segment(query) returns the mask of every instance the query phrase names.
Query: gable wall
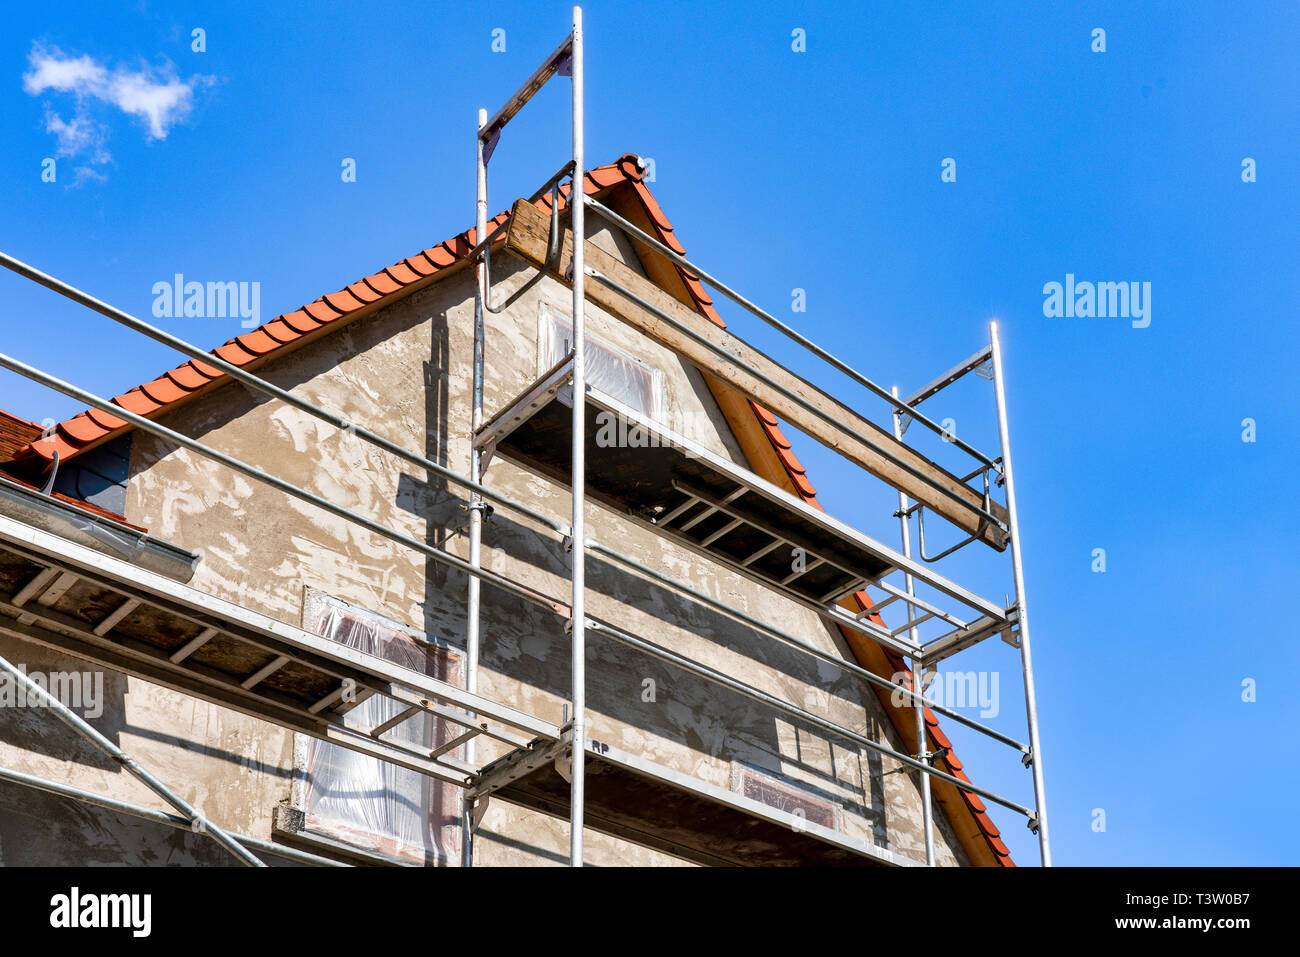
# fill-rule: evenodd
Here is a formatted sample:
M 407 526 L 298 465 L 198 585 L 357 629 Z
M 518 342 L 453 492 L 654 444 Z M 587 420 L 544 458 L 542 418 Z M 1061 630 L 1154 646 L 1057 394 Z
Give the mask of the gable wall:
M 125 517 L 204 556 L 192 585 L 289 622 L 301 623 L 306 588 L 318 589 L 463 647 L 466 580 L 460 573 L 150 436 L 135 436 Z M 893 773 L 896 763 L 791 723 L 778 713 L 591 634 L 588 660 L 589 736 L 727 789 L 736 762 L 779 774 L 843 805 L 844 829 L 896 851 L 922 859 L 919 798 L 913 775 Z M 468 473 L 473 313 L 473 273 L 466 269 L 263 368 L 259 374 L 462 473 Z M 445 536 L 464 521 L 464 494 L 325 424 L 234 384 L 198 400 L 163 420 L 169 426 L 393 528 L 465 556 L 465 535 Z M 293 734 L 134 679 L 120 679 L 124 746 L 222 824 L 268 838 L 273 805 L 291 794 Z M 592 557 L 588 559 L 589 613 L 904 751 L 874 695 L 853 678 Z M 485 586 L 480 693 L 560 724 L 569 685 L 569 646 L 557 617 Z M 588 508 L 588 535 L 738 608 L 847 657 L 841 638 L 811 613 L 597 505 Z M 740 463 L 745 460 L 698 372 L 591 306 L 589 332 L 664 371 L 668 427 Z M 523 294 L 504 315 L 489 316 L 485 410 L 489 416 L 538 376 L 537 323 L 544 304 L 568 316 L 572 293 L 547 277 Z M 568 557 L 556 539 L 499 506 L 484 532 L 484 565 L 567 602 Z M 567 852 L 567 823 L 493 802 L 479 832 L 477 864 L 559 863 Z M 488 468 L 488 484 L 546 514 L 567 517 L 569 492 L 496 459 Z M 587 856 L 592 863 L 668 863 L 664 855 L 592 833 Z M 494 301 L 500 302 L 534 275 L 525 265 L 501 255 L 493 262 Z M 938 813 L 940 863 L 966 862 Z M 593 240 L 635 264 L 625 240 L 600 229 Z M 500 753 L 487 743 L 478 746 L 480 763 Z M 646 678 L 655 682 L 655 701 L 643 701 Z

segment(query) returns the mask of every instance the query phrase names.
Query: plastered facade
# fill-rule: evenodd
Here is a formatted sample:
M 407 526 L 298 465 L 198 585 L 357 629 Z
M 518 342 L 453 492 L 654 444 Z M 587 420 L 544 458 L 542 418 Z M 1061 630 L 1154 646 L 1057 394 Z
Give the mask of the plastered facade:
M 361 606 L 455 646 L 464 645 L 466 580 L 462 573 L 149 435 L 134 436 L 125 518 L 203 557 L 191 585 L 287 622 L 304 624 L 304 598 L 311 589 Z M 836 804 L 843 830 L 906 856 L 923 860 L 920 798 L 913 774 L 894 773 L 896 762 L 793 722 L 766 707 L 593 634 L 588 639 L 589 736 L 720 787 L 731 788 L 737 766 L 755 767 Z M 261 367 L 259 375 L 463 474 L 469 472 L 473 278 L 464 268 L 384 309 Z M 466 556 L 466 536 L 447 532 L 465 523 L 464 492 L 322 422 L 236 384 L 199 398 L 160 421 L 175 429 L 396 530 Z M 107 673 L 107 708 L 95 725 L 225 828 L 270 839 L 275 805 L 294 801 L 295 734 L 138 679 Z M 588 556 L 588 613 L 905 752 L 875 695 L 859 680 L 594 556 Z M 231 858 L 206 839 L 0 784 L 0 861 L 7 863 L 228 863 Z M 569 644 L 556 615 L 484 585 L 479 693 L 559 724 L 569 688 Z M 822 648 L 852 659 L 840 636 L 812 612 L 602 507 L 588 506 L 588 536 Z M 159 801 L 127 775 L 110 769 L 47 714 L 0 714 L 0 761 L 11 767 L 156 807 Z M 591 305 L 588 333 L 663 372 L 666 426 L 740 464 L 746 459 L 698 372 Z M 545 308 L 569 316 L 572 293 L 546 277 L 487 324 L 485 410 L 490 416 L 538 377 L 538 323 Z M 484 566 L 561 600 L 568 600 L 568 555 L 556 537 L 499 506 L 483 531 Z M 475 865 L 556 864 L 567 862 L 567 822 L 493 801 L 477 833 Z M 486 471 L 491 487 L 561 520 L 570 509 L 569 491 L 495 458 Z M 673 864 L 673 858 L 619 840 L 590 833 L 586 858 L 593 864 Z M 0 639 L 0 653 L 34 667 L 90 667 L 24 642 Z M 502 255 L 493 260 L 493 298 L 499 303 L 533 276 L 528 266 Z M 967 863 L 940 810 L 936 809 L 938 863 Z M 636 267 L 636 258 L 620 234 L 594 229 L 591 240 Z M 486 741 L 478 746 L 480 763 L 502 752 Z

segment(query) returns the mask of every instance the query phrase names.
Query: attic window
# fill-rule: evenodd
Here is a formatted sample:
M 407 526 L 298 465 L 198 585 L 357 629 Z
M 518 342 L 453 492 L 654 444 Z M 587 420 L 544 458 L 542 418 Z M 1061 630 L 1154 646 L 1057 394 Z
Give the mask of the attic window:
M 814 796 L 795 784 L 761 772 L 745 765 L 735 765 L 733 769 L 732 789 L 750 799 L 832 830 L 839 830 L 839 806 L 832 801 Z
M 458 859 L 460 838 L 458 789 L 453 785 L 335 745 L 312 739 L 308 753 L 305 802 L 305 828 L 383 855 L 430 865 L 454 864 Z M 458 650 L 433 643 L 394 621 L 336 599 L 325 598 L 316 616 L 315 631 L 321 636 L 454 685 L 461 681 L 462 654 Z M 460 732 L 452 723 L 426 715 L 416 715 L 393 728 L 385 738 L 431 751 Z M 350 727 L 373 728 L 406 709 L 392 698 L 375 695 L 362 701 L 344 717 Z
M 663 376 L 661 371 L 606 344 L 588 334 L 585 338 L 586 377 L 589 388 L 657 421 L 663 421 Z M 573 345 L 573 327 L 568 319 L 548 309 L 542 313 L 539 333 L 542 370 L 550 369 L 568 355 Z

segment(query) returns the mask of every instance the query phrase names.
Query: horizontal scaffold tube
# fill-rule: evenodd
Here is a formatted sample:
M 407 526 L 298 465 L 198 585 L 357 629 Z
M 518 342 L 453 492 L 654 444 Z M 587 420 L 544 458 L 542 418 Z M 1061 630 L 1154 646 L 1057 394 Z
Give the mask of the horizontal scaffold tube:
M 672 589 L 680 592 L 742 623 L 761 631 L 822 661 L 840 668 L 876 686 L 899 694 L 909 703 L 924 702 L 930 709 L 1003 743 L 1023 753 L 1029 753 L 1028 745 L 984 725 L 954 710 L 929 701 L 911 690 L 878 675 L 854 663 L 824 651 L 797 637 L 774 627 L 742 611 L 733 608 L 690 586 L 662 574 L 642 563 L 589 539 L 586 544 L 591 551 L 604 555 Z
M 236 365 L 131 315 L 0 251 L 0 264 L 122 325 L 221 371 L 252 389 L 282 401 L 303 412 L 349 433 L 416 466 L 426 469 L 462 487 L 472 490 L 487 499 L 511 509 L 558 532 L 566 531 L 566 527 L 534 510 L 365 428 L 343 416 L 320 407 Z M 105 410 L 120 418 L 128 418 L 115 403 Z
M 946 485 L 892 454 L 876 440 L 851 429 L 820 408 L 769 377 L 759 370 L 743 362 L 724 348 L 686 326 L 639 295 L 592 267 L 585 267 L 585 274 L 642 308 L 726 362 L 740 369 L 806 412 L 873 450 L 890 461 L 894 466 L 978 516 L 984 522 L 994 527 L 1005 528 L 1005 523 L 985 507 L 974 505 Z M 731 333 L 732 339 L 744 343 L 739 337 Z
M 889 757 L 913 769 L 918 770 L 1015 811 L 1032 820 L 1036 815 L 1032 809 L 933 767 L 909 755 L 896 751 L 869 738 L 834 723 L 706 666 L 607 624 L 588 618 L 585 625 L 588 629 L 605 635 L 616 641 L 689 672 L 868 749 Z
M 838 370 L 931 430 L 984 464 L 984 468 L 997 467 L 996 461 L 960 439 L 916 409 L 902 406 L 890 392 L 753 303 L 690 261 L 593 198 L 585 197 L 586 205 L 603 218 L 644 242 L 730 299 Z
M 152 809 L 0 766 L 0 781 L 5 781 L 130 816 L 182 830 L 194 832 L 193 822 L 184 817 Z M 248 848 L 299 862 L 321 866 L 346 867 L 345 863 L 272 842 L 228 831 L 235 841 Z
M 143 431 L 151 433 L 306 502 L 382 537 L 387 538 L 536 604 L 566 616 L 569 608 L 555 600 L 497 573 L 479 568 L 451 553 L 384 526 L 233 457 L 132 412 L 1 353 L 0 366 L 4 368 L 131 423 Z
M 551 610 L 556 610 L 557 600 L 539 594 L 491 572 L 474 569 L 456 556 L 386 528 L 246 464 L 197 442 L 6 356 L 0 355 L 0 364 L 12 371 L 133 423 L 138 427 L 218 461 L 227 466 L 269 483 L 280 490 L 305 500 L 350 521 L 355 521 L 372 531 L 421 551 L 437 559 L 513 592 Z M 841 666 L 875 684 L 887 685 L 910 699 L 913 693 L 870 672 L 830 656 L 825 656 L 799 640 L 742 613 L 734 612 L 699 592 L 656 573 L 642 564 L 598 543 L 590 542 L 595 550 L 653 577 L 662 582 L 712 606 L 722 609 L 746 622 Z M 1027 750 L 1021 742 L 986 727 L 954 711 L 932 704 L 932 709 L 1022 751 Z M 551 528 L 568 531 L 560 523 L 532 511 L 505 496 L 496 493 L 492 497 L 508 507 L 517 508 Z M 471 487 L 484 488 L 465 479 Z

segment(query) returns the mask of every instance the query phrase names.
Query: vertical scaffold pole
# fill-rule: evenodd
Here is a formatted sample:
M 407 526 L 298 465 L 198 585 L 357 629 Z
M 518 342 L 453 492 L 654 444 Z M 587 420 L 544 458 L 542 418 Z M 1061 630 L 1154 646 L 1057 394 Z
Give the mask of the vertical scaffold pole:
M 935 866 L 934 829 L 930 774 L 921 773 L 920 778 L 926 860 L 928 866 Z M 923 761 L 928 750 L 928 739 L 924 714 L 925 705 L 923 701 L 917 699 L 914 703 L 918 759 Z M 898 493 L 902 549 L 904 556 L 911 559 L 910 527 L 907 509 L 911 506 L 907 497 L 900 489 Z M 912 691 L 919 696 L 923 691 L 923 667 L 914 659 L 912 663 Z M 902 415 L 896 408 L 893 414 L 893 429 L 895 437 L 901 442 L 903 438 Z M 905 590 L 909 597 L 914 596 L 914 581 L 911 574 L 905 574 Z M 917 627 L 910 627 L 909 638 L 915 644 L 919 643 Z M 913 621 L 915 612 L 912 605 L 906 604 L 909 624 Z M 899 392 L 895 386 L 891 392 L 897 399 Z
M 585 181 L 583 30 L 581 7 L 574 6 L 572 27 L 572 126 L 573 166 L 569 203 L 572 220 L 573 249 L 572 256 L 573 326 L 574 332 L 572 458 L 572 515 L 571 542 L 572 564 L 572 729 L 570 866 L 583 866 L 583 839 L 585 788 L 585 567 L 585 340 L 584 205 Z
M 482 424 L 483 415 L 485 331 L 486 263 L 484 251 L 475 264 L 476 278 L 474 324 L 470 470 L 470 479 L 476 483 L 482 482 L 482 454 L 473 443 Z M 468 584 L 466 638 L 466 691 L 476 695 L 480 651 L 481 579 L 471 574 Z M 479 109 L 477 130 L 475 243 L 481 242 L 486 235 L 487 207 L 487 173 L 483 130 L 487 122 L 487 110 Z M 469 563 L 477 569 L 481 562 L 482 514 L 483 500 L 475 493 L 471 493 L 469 512 Z M 473 836 L 472 832 L 473 800 L 466 798 L 462 808 L 462 866 L 470 867 L 473 863 Z M 475 740 L 466 743 L 465 760 L 473 766 L 475 759 Z
M 1026 701 L 1026 709 L 1040 853 L 1043 866 L 1051 866 L 1051 858 L 1043 776 L 1043 763 L 1039 732 L 1021 548 L 1006 407 L 1004 375 L 997 323 L 991 322 L 990 333 L 996 400 L 1008 518 L 1022 668 Z

